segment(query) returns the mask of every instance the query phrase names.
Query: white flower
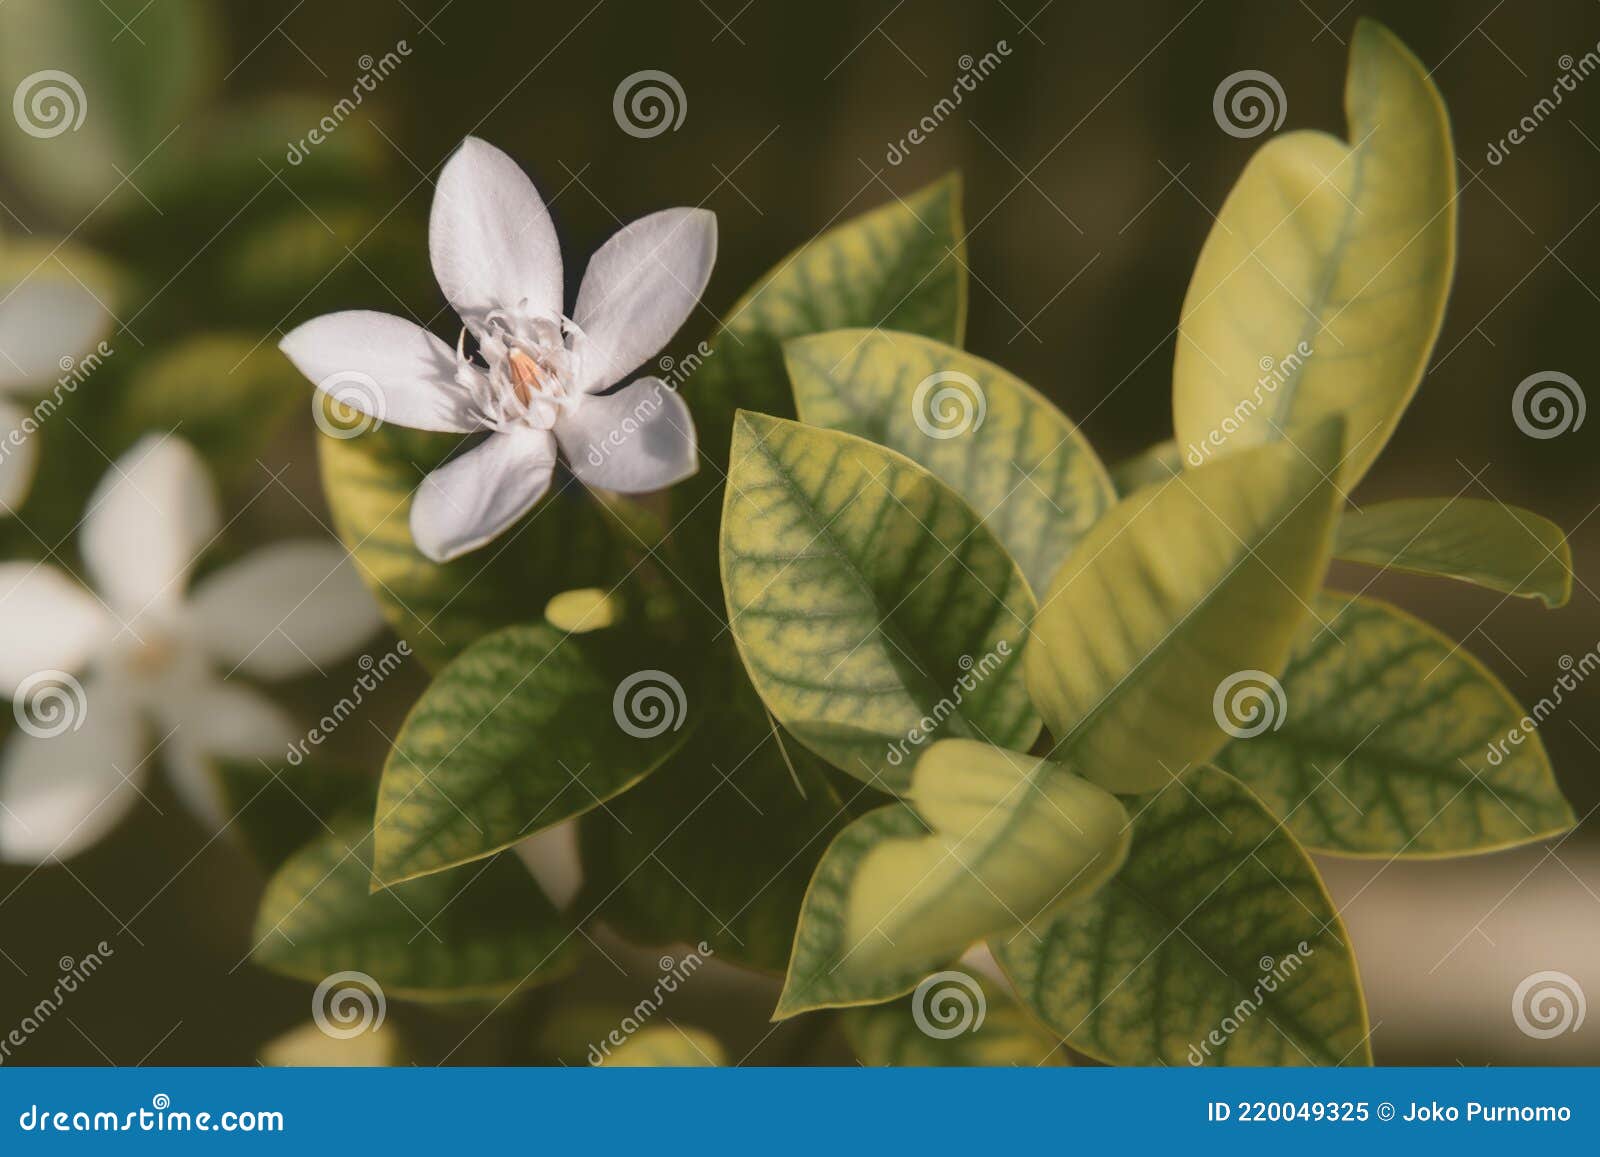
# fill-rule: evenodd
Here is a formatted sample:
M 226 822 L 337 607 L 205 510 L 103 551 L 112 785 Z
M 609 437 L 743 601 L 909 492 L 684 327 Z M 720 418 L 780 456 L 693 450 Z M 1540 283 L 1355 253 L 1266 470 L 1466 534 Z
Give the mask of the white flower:
M 693 474 L 698 464 L 694 428 L 682 398 L 658 378 L 644 377 L 611 394 L 602 393 L 659 351 L 690 315 L 706 284 L 716 255 L 716 217 L 707 210 L 670 208 L 626 225 L 597 251 L 586 269 L 571 318 L 563 314 L 563 267 L 558 241 L 546 207 L 530 180 L 508 155 L 479 139 L 468 138 L 440 173 L 431 212 L 428 243 L 436 280 L 466 327 L 454 349 L 412 322 L 371 311 L 349 311 L 318 317 L 287 334 L 280 346 L 298 369 L 332 397 L 378 420 L 422 430 L 490 434 L 480 444 L 432 472 L 418 489 L 411 510 L 411 534 L 421 552 L 439 562 L 481 547 L 514 523 L 546 493 L 560 449 L 575 476 L 589 486 L 630 494 L 662 489 Z M 466 332 L 476 340 L 477 359 L 465 353 Z
M 216 827 L 222 819 L 207 757 L 282 758 L 297 732 L 290 718 L 259 692 L 218 675 L 218 668 L 271 679 L 294 674 L 348 654 L 380 624 L 377 609 L 340 545 L 314 540 L 274 544 L 217 570 L 188 590 L 192 564 L 220 529 L 219 511 L 210 480 L 196 453 L 181 440 L 147 437 L 121 458 L 100 482 L 82 524 L 81 554 L 94 594 L 54 566 L 26 562 L 0 563 L 0 694 L 17 697 L 18 723 L 0 751 L 0 860 L 35 863 L 76 854 L 104 834 L 133 806 L 148 762 L 148 720 L 182 799 Z M 27 725 L 26 699 L 48 672 L 82 697 L 57 703 L 45 726 Z
M 12 514 L 25 500 L 33 477 L 38 447 L 28 423 L 28 402 L 42 384 L 60 380 L 72 362 L 91 349 L 109 330 L 111 315 L 86 287 L 42 260 L 20 277 L 0 273 L 0 516 Z M 13 258 L 13 264 L 22 265 L 26 259 Z

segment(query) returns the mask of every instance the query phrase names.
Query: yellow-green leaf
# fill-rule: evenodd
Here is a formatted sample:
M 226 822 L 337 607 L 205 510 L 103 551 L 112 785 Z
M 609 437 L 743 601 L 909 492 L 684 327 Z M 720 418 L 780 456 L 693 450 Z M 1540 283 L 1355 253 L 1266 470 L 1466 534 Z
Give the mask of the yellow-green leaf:
M 1572 555 L 1564 533 L 1558 526 L 1531 512 L 1489 500 L 1458 498 L 1400 500 L 1376 504 L 1343 515 L 1334 548 L 1338 558 L 1374 566 L 1458 579 L 1511 595 L 1540 598 L 1550 608 L 1565 605 L 1572 591 Z
M 1327 626 L 1307 622 L 1282 683 L 1284 710 L 1256 735 L 1235 740 L 1217 756 L 1218 763 L 1251 787 L 1307 846 L 1319 851 L 1366 855 L 1445 856 L 1484 852 L 1546 838 L 1570 828 L 1576 819 L 1558 787 L 1536 728 L 1587 672 L 1565 676 L 1530 713 L 1521 708 L 1498 680 L 1471 655 L 1427 625 L 1385 603 L 1331 592 L 1318 598 L 1317 615 Z
M 744 408 L 784 416 L 794 413 L 780 345 L 787 338 L 854 326 L 880 327 L 920 334 L 959 346 L 964 332 L 967 294 L 960 180 L 954 173 L 922 189 L 832 227 L 793 251 L 763 276 L 734 304 L 709 344 L 709 352 L 685 385 L 684 397 L 693 405 L 703 451 L 719 459 L 724 451 L 735 409 Z
M 1220 750 L 1227 737 L 1213 711 L 1213 692 L 1223 681 L 1241 671 L 1280 672 L 1327 565 L 1337 496 L 1329 477 L 1339 460 L 1340 438 L 1336 420 L 1307 436 L 1304 447 L 1281 441 L 1236 454 L 1125 497 L 1091 529 L 1042 602 L 1025 659 L 1028 688 L 1059 745 L 1057 751 L 1092 781 L 1119 793 L 1151 790 Z
M 1299 442 L 1332 413 L 1346 417 L 1348 457 L 1339 470 L 1339 485 L 1348 490 L 1361 478 L 1386 443 L 1417 387 L 1442 320 L 1455 259 L 1456 177 L 1448 120 L 1441 98 L 1423 66 L 1389 31 L 1368 19 L 1356 24 L 1345 94 L 1350 143 L 1321 132 L 1299 131 L 1275 137 L 1258 150 L 1224 204 L 1202 252 L 1183 307 L 1174 373 L 1174 425 L 1184 452 L 1210 458 L 1285 435 Z
M 644 662 L 645 649 L 636 633 L 619 640 L 605 632 L 567 636 L 546 622 L 505 628 L 473 644 L 440 673 L 407 715 L 385 764 L 376 813 L 376 876 L 389 884 L 463 864 L 501 850 L 543 829 L 597 807 L 647 775 L 683 741 L 690 718 L 688 691 L 674 675 Z
M 963 497 L 1015 559 L 1035 591 L 1041 591 L 1089 527 L 1115 499 L 1110 479 L 1084 435 L 1057 407 L 1025 383 L 994 364 L 927 337 L 877 330 L 848 329 L 787 341 L 784 350 L 800 421 L 864 437 L 906 455 L 933 473 Z
M 254 961 L 280 974 L 318 983 L 338 972 L 357 971 L 375 980 L 386 998 L 440 1001 L 494 998 L 565 975 L 576 962 L 575 940 L 531 876 L 515 855 L 372 893 L 371 837 L 362 819 L 346 819 L 287 861 L 269 881 L 256 919 Z
M 1244 785 L 1214 768 L 1195 768 L 1179 784 L 1137 803 L 1128 860 L 1115 878 L 1090 898 L 1061 911 L 1037 940 L 1025 930 L 991 944 L 1023 1001 L 1080 1052 L 1107 1063 L 1133 1065 L 1322 1065 L 1371 1063 L 1365 1002 L 1347 933 L 1309 857 Z
M 1134 457 L 1120 462 L 1111 469 L 1112 480 L 1119 496 L 1126 496 L 1143 486 L 1164 481 L 1181 473 L 1184 468 L 1183 456 L 1175 441 L 1167 440 L 1153 445 Z
M 548 599 L 571 587 L 598 584 L 610 589 L 627 570 L 625 544 L 631 537 L 616 532 L 612 515 L 561 467 L 548 495 L 520 522 L 486 548 L 445 564 L 434 563 L 416 551 L 408 525 L 412 496 L 426 473 L 446 460 L 462 440 L 453 435 L 428 434 L 386 425 L 351 437 L 319 436 L 319 449 L 323 486 L 335 527 L 395 631 L 406 639 L 430 668 L 437 669 L 473 641 L 498 628 L 534 618 Z M 332 404 L 319 392 L 311 403 L 321 408 L 330 429 L 340 429 Z
M 880 1002 L 912 990 L 919 980 L 989 934 L 1029 923 L 1049 923 L 1048 913 L 1089 895 L 1119 868 L 1130 841 L 1128 816 L 1115 797 L 1071 773 L 1064 765 L 971 741 L 953 740 L 931 745 L 918 762 L 905 799 L 854 821 L 832 842 L 817 869 L 803 905 L 788 974 L 774 1019 L 818 1008 Z
M 929 978 L 928 988 L 893 1003 L 844 1009 L 839 1018 L 860 1063 L 871 1066 L 947 1067 L 1060 1066 L 1069 1062 L 1056 1037 L 1021 1009 L 1003 989 L 967 973 L 955 971 Z
M 627 1067 L 722 1067 L 727 1065 L 727 1055 L 721 1043 L 711 1034 L 701 1029 L 672 1024 L 646 1026 L 635 1032 L 600 1062 L 602 1067 L 622 1068 Z
M 971 737 L 1025 751 L 1039 731 L 1017 660 L 1035 604 L 1026 581 L 1006 552 L 960 497 L 915 462 L 861 438 L 744 412 L 736 424 L 722 528 L 721 563 L 731 629 L 752 681 L 772 713 L 802 742 L 849 774 L 892 789 L 905 785 L 917 751 L 932 737 Z

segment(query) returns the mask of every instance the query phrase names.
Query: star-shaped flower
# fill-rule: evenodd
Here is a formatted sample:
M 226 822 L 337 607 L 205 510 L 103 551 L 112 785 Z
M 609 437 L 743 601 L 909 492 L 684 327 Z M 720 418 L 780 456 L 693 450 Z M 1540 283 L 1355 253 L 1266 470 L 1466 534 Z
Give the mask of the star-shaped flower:
M 571 317 L 563 314 L 563 270 L 558 241 L 546 207 L 528 177 L 505 152 L 469 137 L 440 173 L 431 212 L 428 242 L 435 278 L 465 327 L 454 349 L 412 321 L 371 311 L 348 311 L 315 318 L 286 335 L 280 346 L 301 372 L 330 396 L 373 418 L 421 430 L 489 434 L 484 441 L 427 475 L 413 500 L 410 529 L 418 549 L 440 562 L 479 548 L 513 524 L 547 492 L 559 451 L 578 480 L 601 489 L 635 494 L 662 489 L 693 474 L 698 464 L 694 428 L 687 408 L 674 389 L 656 377 L 642 377 L 617 392 L 605 392 L 660 350 L 686 320 L 702 294 L 716 256 L 715 214 L 701 209 L 668 209 L 626 225 L 597 251 L 586 269 Z M 466 334 L 475 339 L 476 355 L 467 352 Z
M 155 723 L 158 745 L 181 797 L 206 820 L 221 824 L 209 758 L 283 758 L 299 732 L 290 718 L 258 691 L 218 674 L 218 667 L 268 679 L 293 675 L 346 656 L 379 626 L 381 616 L 341 546 L 307 539 L 272 545 L 208 574 L 189 591 L 192 564 L 217 535 L 222 521 L 210 479 L 194 449 L 174 438 L 148 437 L 119 459 L 97 488 L 82 524 L 80 551 L 93 593 L 54 566 L 27 561 L 0 565 L 0 693 L 15 698 L 18 723 L 0 751 L 0 860 L 34 863 L 72 855 L 99 839 L 131 808 L 148 762 L 146 720 Z

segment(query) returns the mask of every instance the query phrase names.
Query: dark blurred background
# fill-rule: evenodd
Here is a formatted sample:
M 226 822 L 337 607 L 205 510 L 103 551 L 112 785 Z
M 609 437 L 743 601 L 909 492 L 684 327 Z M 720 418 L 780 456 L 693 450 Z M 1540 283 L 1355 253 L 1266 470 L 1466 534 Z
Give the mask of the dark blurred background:
M 1543 512 L 1571 531 L 1580 577 L 1571 605 L 1558 612 L 1462 586 L 1385 576 L 1372 588 L 1460 638 L 1526 701 L 1548 693 L 1563 655 L 1578 656 L 1600 642 L 1600 417 L 1554 441 L 1527 438 L 1511 420 L 1511 391 L 1535 371 L 1559 370 L 1600 389 L 1592 337 L 1600 326 L 1600 76 L 1588 79 L 1498 166 L 1485 154 L 1600 37 L 1600 6 L 1587 2 L 1508 4 L 1501 0 L 1310 0 L 1082 3 L 1033 0 L 694 0 L 511 5 L 470 0 L 351 0 L 335 4 L 244 1 L 215 4 L 223 46 L 216 101 L 288 92 L 329 107 L 402 40 L 410 53 L 336 132 L 368 151 L 356 195 L 329 206 L 286 159 L 289 139 L 232 143 L 254 154 L 256 175 L 202 213 L 165 205 L 143 256 L 164 299 L 253 330 L 269 350 L 283 330 L 327 308 L 411 309 L 449 329 L 427 270 L 425 223 L 434 172 L 465 133 L 481 135 L 518 157 L 550 203 L 568 256 L 569 301 L 586 255 L 622 222 L 667 205 L 704 205 L 718 212 L 722 252 L 705 302 L 718 315 L 766 268 L 824 227 L 958 168 L 964 174 L 971 292 L 967 345 L 1047 392 L 1081 423 L 1108 463 L 1171 435 L 1169 379 L 1180 302 L 1212 217 L 1256 145 L 1219 130 L 1211 98 L 1221 79 L 1244 68 L 1271 72 L 1287 98 L 1285 127 L 1343 131 L 1341 96 L 1349 36 L 1359 15 L 1387 22 L 1432 71 L 1450 109 L 1460 163 L 1460 262 L 1443 334 L 1417 400 L 1356 497 L 1490 495 Z M 110 840 L 68 866 L 0 872 L 0 1032 L 31 1008 L 59 958 L 110 940 L 117 956 L 11 1063 L 253 1063 L 261 1042 L 307 1019 L 307 989 L 244 964 L 257 882 L 245 857 L 225 841 L 212 843 L 160 794 Z M 1600 999 L 1600 862 L 1593 825 L 1565 843 L 1450 864 L 1324 863 L 1363 963 L 1380 1063 L 1600 1063 L 1600 1009 L 1585 1029 L 1546 1042 L 1522 1036 L 1510 1020 L 1511 990 L 1531 971 L 1562 970 Z M 291 237 L 326 234 L 271 314 L 252 304 L 250 278 L 226 280 L 210 262 L 238 225 L 271 207 L 288 251 Z M 245 533 L 315 533 L 321 508 L 308 422 L 298 419 L 264 457 L 283 478 L 247 506 Z M 1600 686 L 1586 686 L 1540 732 L 1580 816 L 1600 803 Z M 621 79 L 646 68 L 671 73 L 685 94 L 682 126 L 646 140 L 622 132 L 612 112 Z M 967 68 L 1004 41 L 1010 53 L 946 121 L 897 165 L 885 157 Z M 18 220 L 59 235 L 78 219 L 7 178 L 3 197 Z M 499 1037 L 526 1031 L 525 1009 L 479 1032 L 452 1060 L 492 1058 Z M 399 681 L 386 688 L 392 720 L 418 689 Z

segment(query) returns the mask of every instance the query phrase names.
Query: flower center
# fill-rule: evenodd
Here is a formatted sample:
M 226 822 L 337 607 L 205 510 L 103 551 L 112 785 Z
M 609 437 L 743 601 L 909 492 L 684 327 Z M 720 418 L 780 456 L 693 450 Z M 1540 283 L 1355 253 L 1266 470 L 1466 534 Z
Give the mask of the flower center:
M 519 349 L 512 349 L 508 356 L 509 373 L 514 392 L 518 400 L 525 405 L 531 404 L 533 394 L 546 392 L 545 377 L 538 364 L 531 356 Z M 552 383 L 551 393 L 554 393 L 554 383 Z
M 142 644 L 132 649 L 127 660 L 127 667 L 134 676 L 140 678 L 158 678 L 172 666 L 180 651 L 175 641 L 169 637 L 151 633 Z
M 457 381 L 468 390 L 481 420 L 492 430 L 521 425 L 550 430 L 562 413 L 577 407 L 584 395 L 575 383 L 580 379 L 582 332 L 569 319 L 533 316 L 517 311 L 495 310 L 471 329 L 478 342 L 478 360 L 466 355 L 464 329 L 457 348 Z

